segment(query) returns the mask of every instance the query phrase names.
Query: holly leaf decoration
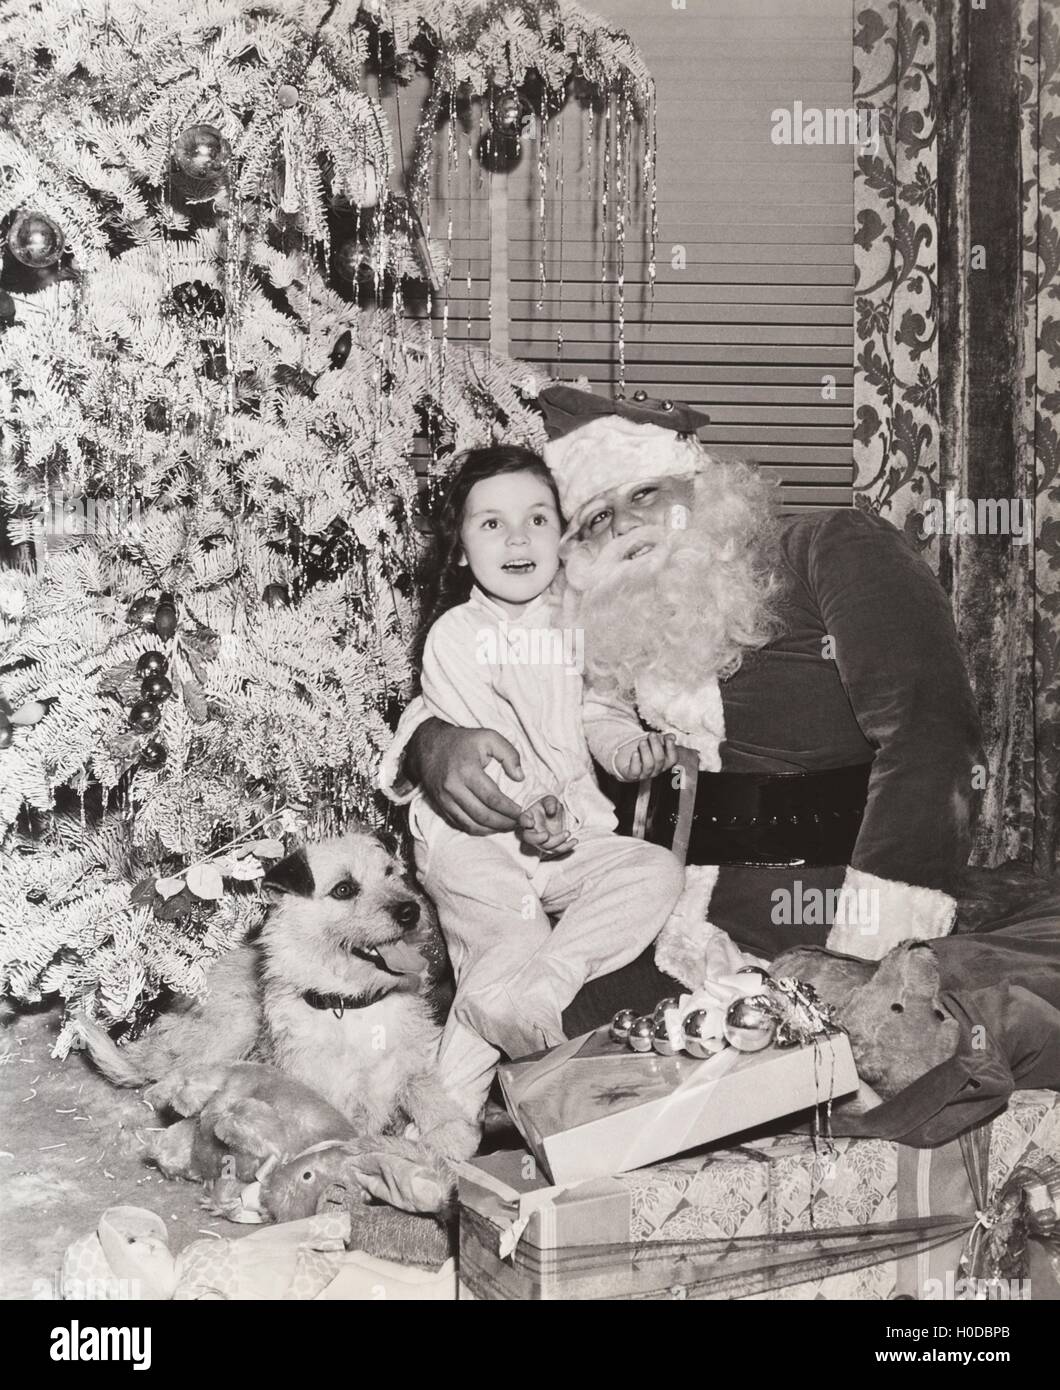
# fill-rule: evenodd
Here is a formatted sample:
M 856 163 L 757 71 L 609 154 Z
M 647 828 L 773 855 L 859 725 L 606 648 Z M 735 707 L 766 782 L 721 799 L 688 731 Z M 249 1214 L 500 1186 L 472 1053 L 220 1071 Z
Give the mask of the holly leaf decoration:
M 192 720 L 200 725 L 208 721 L 208 707 L 204 691 L 198 681 L 191 679 L 186 679 L 183 683 L 183 693 L 185 704 Z
M 168 898 L 154 909 L 154 916 L 160 920 L 171 921 L 190 913 L 195 904 L 195 898 L 185 885 L 181 891 Z
M 216 659 L 220 651 L 220 635 L 207 627 L 202 627 L 186 631 L 182 630 L 180 642 L 186 653 L 193 652 L 204 660 L 209 661 Z
M 136 660 L 130 660 L 105 670 L 101 675 L 99 685 L 99 693 L 119 693 L 123 684 L 135 679 Z
M 282 858 L 284 854 L 284 847 L 278 839 L 265 838 L 250 842 L 247 849 L 259 858 Z
M 130 893 L 130 902 L 136 905 L 152 906 L 157 890 L 155 884 L 155 878 L 151 876 L 140 881 L 133 887 Z
M 215 864 L 200 864 L 191 866 L 187 872 L 187 886 L 199 899 L 216 900 L 222 898 L 224 889 L 222 876 Z
M 183 653 L 184 657 L 195 679 L 202 685 L 206 679 L 206 668 L 204 663 L 196 653 L 189 648 L 184 648 Z
M 252 881 L 263 877 L 266 871 L 264 866 L 259 860 L 251 855 L 233 864 L 229 872 L 230 877 L 239 881 Z

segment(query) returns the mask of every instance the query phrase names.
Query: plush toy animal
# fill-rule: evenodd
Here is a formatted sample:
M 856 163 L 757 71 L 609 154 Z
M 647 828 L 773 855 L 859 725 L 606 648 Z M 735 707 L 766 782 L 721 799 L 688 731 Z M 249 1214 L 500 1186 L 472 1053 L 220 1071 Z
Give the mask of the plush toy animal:
M 206 1181 L 213 1209 L 233 1218 L 290 1220 L 375 1199 L 410 1212 L 441 1213 L 448 1208 L 454 1180 L 448 1164 L 425 1146 L 393 1135 L 358 1136 L 350 1122 L 309 1087 L 271 1065 L 246 1062 L 179 1069 L 146 1090 L 145 1096 L 156 1109 L 173 1111 L 183 1118 L 153 1138 L 147 1155 L 167 1176 Z M 342 1180 L 344 1200 L 337 1202 L 327 1184 Z M 254 1186 L 253 1202 L 247 1203 L 247 1186 Z M 323 1158 L 341 1148 L 341 1157 Z
M 794 948 L 773 959 L 769 968 L 773 977 L 794 976 L 813 985 L 822 1001 L 833 1006 L 838 1023 L 848 1032 L 859 1075 L 884 1099 L 889 1099 L 955 1054 L 961 1033 L 957 1021 L 948 1014 L 940 1002 L 940 972 L 937 958 L 929 942 L 912 941 L 899 945 L 878 962 L 837 955 L 815 947 Z
M 351 1222 L 350 1248 L 405 1264 L 436 1267 L 455 1253 L 455 1225 L 452 1219 L 452 1182 L 447 1173 L 426 1166 L 422 1147 L 403 1139 L 379 1136 L 317 1145 L 262 1176 L 258 1205 L 263 1216 L 275 1222 L 295 1221 L 332 1212 L 346 1212 Z M 365 1205 L 371 1195 L 382 1204 Z

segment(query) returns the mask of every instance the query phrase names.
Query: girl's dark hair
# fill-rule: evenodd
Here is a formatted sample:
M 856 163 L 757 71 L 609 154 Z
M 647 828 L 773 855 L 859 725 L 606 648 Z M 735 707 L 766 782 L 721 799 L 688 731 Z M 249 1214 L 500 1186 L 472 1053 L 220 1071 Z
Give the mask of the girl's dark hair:
M 413 646 L 412 658 L 417 679 L 427 635 L 432 625 L 449 609 L 468 600 L 473 582 L 470 567 L 459 565 L 461 550 L 460 534 L 466 501 L 476 483 L 498 475 L 528 472 L 550 487 L 562 528 L 563 518 L 556 481 L 541 456 L 530 449 L 515 445 L 496 445 L 470 449 L 455 459 L 443 492 L 432 514 L 432 537 L 420 573 L 422 599 L 420 620 Z

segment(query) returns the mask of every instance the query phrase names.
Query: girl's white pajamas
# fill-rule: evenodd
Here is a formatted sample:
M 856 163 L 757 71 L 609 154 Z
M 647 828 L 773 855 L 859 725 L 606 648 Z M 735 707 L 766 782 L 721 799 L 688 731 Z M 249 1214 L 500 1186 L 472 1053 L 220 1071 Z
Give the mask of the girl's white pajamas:
M 515 782 L 495 763 L 488 770 L 503 791 L 524 808 L 550 792 L 564 803 L 568 833 L 579 843 L 570 855 L 545 859 L 524 848 L 514 832 L 476 838 L 448 826 L 418 790 L 411 795 L 410 816 L 418 874 L 436 906 L 456 978 L 456 997 L 441 1041 L 442 1078 L 449 1092 L 477 1116 L 484 1105 L 500 1050 L 514 1058 L 563 1041 L 561 1014 L 586 981 L 616 971 L 653 943 L 683 889 L 683 870 L 669 850 L 615 834 L 614 810 L 596 783 L 582 727 L 581 645 L 552 626 L 553 602 L 544 594 L 513 619 L 475 587 L 468 602 L 446 612 L 430 630 L 424 652 L 421 697 L 410 708 L 382 769 L 381 786 L 395 800 L 410 799 L 396 789 L 397 769 L 408 735 L 431 714 L 457 726 L 495 729 L 518 749 L 525 780 Z M 546 914 L 562 914 L 553 929 Z

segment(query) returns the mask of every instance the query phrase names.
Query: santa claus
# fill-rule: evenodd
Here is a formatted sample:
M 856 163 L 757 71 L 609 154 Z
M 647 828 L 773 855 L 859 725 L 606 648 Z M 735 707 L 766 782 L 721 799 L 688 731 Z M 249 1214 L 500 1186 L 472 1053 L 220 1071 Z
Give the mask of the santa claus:
M 744 948 L 767 959 L 796 944 L 825 944 L 834 950 L 879 960 L 902 939 L 940 937 L 954 926 L 956 880 L 968 858 L 979 743 L 978 721 L 947 599 L 928 568 L 894 526 L 870 512 L 847 508 L 778 518 L 772 490 L 750 465 L 717 460 L 692 437 L 638 419 L 625 407 L 569 429 L 545 448 L 566 513 L 564 622 L 585 632 L 586 735 L 603 773 L 641 787 L 628 814 L 636 829 L 675 847 L 690 866 L 686 899 L 656 945 L 656 964 L 644 959 L 586 988 L 570 1012 L 569 1031 L 594 1025 L 619 1006 L 650 1007 L 678 981 L 696 985 L 715 926 Z M 389 767 L 403 751 L 405 769 L 455 826 L 479 835 L 510 829 L 520 811 L 486 774 L 493 758 L 511 769 L 514 752 L 494 731 L 457 729 L 414 716 L 404 724 Z

